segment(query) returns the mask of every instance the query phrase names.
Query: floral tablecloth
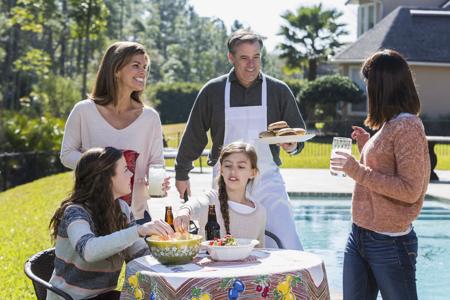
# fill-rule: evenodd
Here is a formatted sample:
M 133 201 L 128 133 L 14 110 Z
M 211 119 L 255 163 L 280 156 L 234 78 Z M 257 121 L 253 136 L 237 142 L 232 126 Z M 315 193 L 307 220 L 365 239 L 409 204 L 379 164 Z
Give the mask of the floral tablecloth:
M 220 299 L 281 299 L 285 300 L 296 299 L 330 299 L 325 268 L 322 259 L 318 256 L 311 253 L 292 250 L 268 249 L 253 250 L 250 257 L 243 261 L 223 262 L 212 261 L 205 253 L 197 256 L 192 263 L 183 265 L 167 266 L 161 264 L 151 256 L 142 257 L 129 262 L 126 269 L 126 276 L 120 300 L 137 299 L 151 300 L 156 299 L 166 300 L 181 299 L 197 300 Z

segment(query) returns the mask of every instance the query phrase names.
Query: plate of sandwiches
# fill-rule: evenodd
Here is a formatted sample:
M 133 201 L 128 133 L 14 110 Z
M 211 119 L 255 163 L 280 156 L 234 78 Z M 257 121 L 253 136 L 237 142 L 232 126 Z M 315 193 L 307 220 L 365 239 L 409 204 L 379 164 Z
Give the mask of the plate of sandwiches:
M 259 141 L 263 143 L 270 144 L 290 143 L 299 142 L 304 142 L 314 137 L 316 134 L 307 134 L 306 130 L 302 128 L 290 128 L 288 124 L 284 121 L 280 121 L 269 124 L 267 131 L 259 132 Z

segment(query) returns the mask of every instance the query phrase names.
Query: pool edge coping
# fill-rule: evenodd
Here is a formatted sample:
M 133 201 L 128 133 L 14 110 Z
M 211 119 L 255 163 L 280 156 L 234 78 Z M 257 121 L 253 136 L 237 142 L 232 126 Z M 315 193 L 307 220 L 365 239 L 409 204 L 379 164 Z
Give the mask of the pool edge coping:
M 352 197 L 352 193 L 340 192 L 288 192 L 289 197 L 299 197 L 320 198 L 336 198 L 341 199 L 346 198 L 350 198 Z M 425 196 L 425 201 L 438 201 L 450 204 L 450 199 L 444 197 L 427 194 Z

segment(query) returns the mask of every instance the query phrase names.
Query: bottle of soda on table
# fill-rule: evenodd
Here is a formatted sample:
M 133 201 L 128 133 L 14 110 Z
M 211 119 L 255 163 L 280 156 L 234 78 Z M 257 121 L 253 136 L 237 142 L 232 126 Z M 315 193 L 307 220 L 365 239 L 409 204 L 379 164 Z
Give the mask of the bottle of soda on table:
M 220 238 L 220 226 L 217 221 L 216 213 L 215 209 L 215 205 L 209 205 L 208 212 L 208 219 L 207 223 L 205 227 L 206 240 L 212 240 Z

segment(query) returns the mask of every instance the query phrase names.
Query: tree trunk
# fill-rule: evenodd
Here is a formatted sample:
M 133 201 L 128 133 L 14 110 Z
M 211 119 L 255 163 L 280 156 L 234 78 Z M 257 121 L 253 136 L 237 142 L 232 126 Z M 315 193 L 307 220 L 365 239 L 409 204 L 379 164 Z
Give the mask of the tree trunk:
M 68 36 L 69 36 L 68 31 L 67 25 L 68 21 L 67 12 L 67 2 L 66 0 L 62 0 L 62 7 L 63 23 L 63 27 L 61 32 L 60 41 L 61 49 L 60 53 L 59 66 L 59 73 L 61 76 L 65 76 L 65 70 L 67 42 Z
M 55 50 L 53 47 L 53 31 L 51 27 L 49 27 L 47 28 L 48 34 L 48 41 L 46 45 L 44 46 L 45 48 L 45 50 L 49 55 L 52 63 L 50 67 L 51 67 L 51 73 L 56 73 L 57 69 L 57 65 L 52 62 L 55 62 Z
M 70 48 L 69 59 L 68 74 L 71 78 L 74 74 L 75 70 L 74 64 L 75 54 L 76 44 L 76 40 L 69 40 L 70 44 Z
M 15 79 L 14 80 L 13 64 L 16 59 L 18 55 L 19 49 L 17 48 L 19 37 L 19 30 L 18 25 L 13 25 L 15 26 L 10 27 L 7 33 L 6 32 L 7 37 L 5 43 L 5 56 L 2 65 L 2 72 L 0 72 L 0 84 L 2 85 L 4 94 L 3 93 L 3 97 L 0 97 L 0 109 L 11 109 L 14 105 L 15 101 L 14 97 L 16 88 L 14 83 Z M 5 5 L 5 12 L 10 12 L 12 8 L 16 5 L 16 0 L 10 0 Z
M 124 23 L 123 25 L 124 17 L 125 4 L 123 0 L 121 0 L 120 3 L 120 13 L 119 30 L 119 39 L 122 40 L 123 40 L 123 29 Z
M 11 29 L 9 37 L 10 41 L 7 53 L 5 73 L 5 104 L 5 108 L 10 109 L 14 109 L 19 107 L 19 102 L 18 93 L 17 89 L 19 88 L 17 84 L 17 72 L 14 71 L 13 65 L 19 54 L 19 51 L 17 51 L 20 37 L 20 31 L 18 25 L 14 25 Z
M 92 13 L 92 0 L 89 0 L 88 8 L 87 13 L 86 19 L 85 36 L 84 55 L 83 66 L 82 87 L 82 97 L 86 96 L 87 86 L 87 80 L 88 64 L 90 53 L 90 28 Z
M 317 73 L 317 60 L 315 59 L 309 59 L 308 62 L 308 81 L 313 81 L 316 79 Z

